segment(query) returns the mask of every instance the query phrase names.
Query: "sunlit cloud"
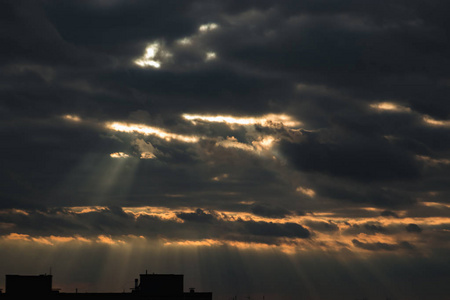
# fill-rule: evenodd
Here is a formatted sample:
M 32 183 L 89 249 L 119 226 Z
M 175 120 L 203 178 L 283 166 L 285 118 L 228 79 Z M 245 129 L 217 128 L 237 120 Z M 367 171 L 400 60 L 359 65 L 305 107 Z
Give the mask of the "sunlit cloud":
M 310 197 L 314 197 L 316 194 L 316 192 L 312 189 L 299 186 L 299 187 L 296 188 L 296 191 L 303 194 L 308 196 Z
M 224 140 L 223 140 L 216 142 L 216 146 L 218 146 L 226 148 L 234 148 L 247 151 L 251 151 L 251 152 L 255 150 L 255 148 L 251 145 L 239 142 L 236 138 L 232 136 L 233 137 L 228 137 Z
M 215 23 L 206 23 L 208 24 L 203 24 L 198 28 L 199 32 L 204 33 L 215 30 L 219 28 L 219 25 Z
M 206 52 L 205 60 L 208 61 L 209 61 L 213 60 L 217 58 L 217 56 L 215 52 Z
M 67 207 L 66 209 L 72 213 L 81 214 L 94 212 L 98 212 L 107 209 L 107 207 L 97 206 L 79 206 L 75 207 Z
M 426 124 L 433 126 L 442 127 L 450 127 L 450 120 L 438 120 L 434 119 L 429 116 L 425 116 L 424 115 L 423 120 Z
M 421 202 L 420 204 L 424 206 L 430 207 L 441 208 L 450 208 L 450 204 L 434 202 Z M 450 219 L 449 217 L 449 221 L 450 223 Z
M 99 235 L 97 238 L 97 242 L 105 244 L 112 245 L 124 244 L 125 242 L 125 241 L 117 239 L 112 239 L 111 237 L 104 235 Z
M 409 113 L 412 112 L 411 108 L 391 102 L 377 102 L 379 103 L 374 103 L 370 104 L 370 107 L 377 110 L 382 111 L 405 112 Z M 439 120 L 435 119 L 428 115 L 421 115 L 421 118 L 427 125 L 439 127 L 450 127 L 450 120 Z
M 141 67 L 149 67 L 159 69 L 162 65 L 162 60 L 172 56 L 172 54 L 166 50 L 162 50 L 162 45 L 158 42 L 154 42 L 146 46 L 144 55 L 134 61 L 135 64 Z
M 264 136 L 260 138 L 260 139 L 256 141 L 252 141 L 252 144 L 255 149 L 255 150 L 259 151 L 268 150 L 272 148 L 274 144 L 277 140 L 273 136 L 267 135 L 269 136 Z
M 76 122 L 80 122 L 81 120 L 81 118 L 80 117 L 76 115 L 67 114 L 61 117 L 63 118 L 70 121 Z
M 190 45 L 192 44 L 192 40 L 193 39 L 186 37 L 183 38 L 176 41 L 176 42 L 181 45 Z
M 120 122 L 110 122 L 106 123 L 106 127 L 111 130 L 118 131 L 118 132 L 135 133 L 146 135 L 152 135 L 158 137 L 167 141 L 175 140 L 188 143 L 195 143 L 199 141 L 201 137 L 195 136 L 191 136 L 171 133 L 159 128 L 145 125 L 143 124 L 136 124 Z
M 143 159 L 152 159 L 156 158 L 156 152 L 158 152 L 158 150 L 149 142 L 147 142 L 142 139 L 136 139 L 132 144 L 137 148 L 140 153 L 140 158 Z
M 131 156 L 123 152 L 114 152 L 116 153 L 112 153 L 111 152 L 110 157 L 115 158 L 127 158 Z
M 269 151 L 273 146 L 276 141 L 275 137 L 269 136 L 262 136 L 257 140 L 251 142 L 251 144 L 243 143 L 238 141 L 238 139 L 233 136 L 229 136 L 225 139 L 220 139 L 214 144 L 219 147 L 228 148 L 232 148 L 242 150 L 256 154 L 261 154 L 265 151 Z M 273 159 L 275 157 L 272 155 Z
M 408 107 L 403 106 L 392 102 L 377 102 L 379 103 L 374 103 L 370 104 L 370 107 L 377 110 L 384 111 L 406 112 L 411 112 L 411 109 Z
M 296 239 L 292 239 L 292 243 L 288 244 L 286 243 L 276 244 L 270 245 L 265 243 L 249 242 L 240 241 L 224 240 L 204 239 L 202 240 L 193 240 L 171 241 L 167 241 L 163 244 L 166 246 L 187 247 L 205 247 L 224 246 L 224 245 L 236 248 L 240 250 L 263 251 L 268 251 L 279 250 L 287 254 L 292 254 L 296 253 L 297 247 L 296 243 Z
M 163 244 L 166 246 L 180 246 L 187 247 L 191 246 L 195 247 L 202 246 L 206 246 L 210 247 L 212 246 L 223 245 L 223 242 L 217 240 L 209 239 L 206 239 L 202 240 L 193 240 L 173 241 L 167 241 Z
M 10 240 L 29 240 L 30 236 L 26 234 L 11 233 L 4 237 L 7 239 Z
M 224 123 L 230 125 L 257 125 L 267 127 L 276 127 L 281 125 L 289 127 L 295 127 L 301 125 L 301 122 L 298 121 L 287 115 L 281 114 L 271 114 L 265 115 L 261 117 L 239 117 L 219 115 L 204 115 L 182 114 L 183 118 L 190 121 L 194 124 L 198 121 L 204 122 L 217 123 Z

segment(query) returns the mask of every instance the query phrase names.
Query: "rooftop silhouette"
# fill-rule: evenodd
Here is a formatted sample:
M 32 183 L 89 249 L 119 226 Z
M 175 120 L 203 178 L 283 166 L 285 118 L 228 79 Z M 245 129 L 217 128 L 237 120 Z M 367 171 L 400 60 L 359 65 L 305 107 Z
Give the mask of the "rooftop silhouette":
M 149 274 L 140 274 L 140 279 L 135 279 L 135 284 L 130 292 L 114 293 L 116 292 L 106 293 L 68 293 L 53 289 L 52 284 L 53 275 L 6 275 L 5 286 L 5 293 L 0 293 L 0 298 L 7 299 L 36 299 L 44 297 L 47 299 L 65 298 L 72 299 L 109 299 L 113 298 L 128 299 L 177 300 L 182 300 L 186 299 L 195 300 L 212 300 L 212 292 L 196 292 L 192 287 L 188 293 L 184 291 L 183 275 L 179 274 Z

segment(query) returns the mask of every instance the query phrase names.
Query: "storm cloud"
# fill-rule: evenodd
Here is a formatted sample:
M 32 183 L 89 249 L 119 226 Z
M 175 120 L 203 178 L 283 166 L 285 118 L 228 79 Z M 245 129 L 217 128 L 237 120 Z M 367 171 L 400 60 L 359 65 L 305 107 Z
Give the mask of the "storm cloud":
M 219 297 L 243 296 L 292 299 L 301 292 L 289 283 L 299 283 L 308 299 L 325 299 L 330 295 L 320 286 L 337 282 L 333 289 L 349 298 L 388 297 L 403 299 L 446 299 L 449 259 L 450 175 L 450 47 L 447 36 L 450 26 L 447 14 L 450 6 L 446 1 L 330 1 L 201 1 L 53 1 L 10 0 L 0 2 L 0 131 L 2 139 L 0 183 L 0 237 L 3 273 L 27 273 L 39 269 L 33 258 L 47 252 L 45 263 L 58 262 L 60 269 L 78 275 L 63 278 L 62 286 L 72 288 L 70 280 L 99 290 L 107 287 L 105 253 L 122 258 L 125 266 L 132 255 L 151 265 L 147 252 L 160 259 L 160 272 L 178 272 L 176 261 L 184 273 L 192 270 L 195 285 L 217 288 Z M 24 264 L 12 265 L 7 257 L 17 258 L 16 252 L 25 254 Z M 73 262 L 62 258 L 69 247 L 74 249 Z M 127 276 L 140 266 L 139 262 L 132 261 Z M 272 270 L 286 282 L 273 278 Z M 229 282 L 222 288 L 213 282 Z M 273 286 L 262 284 L 271 278 Z M 370 264 L 380 267 L 367 270 Z

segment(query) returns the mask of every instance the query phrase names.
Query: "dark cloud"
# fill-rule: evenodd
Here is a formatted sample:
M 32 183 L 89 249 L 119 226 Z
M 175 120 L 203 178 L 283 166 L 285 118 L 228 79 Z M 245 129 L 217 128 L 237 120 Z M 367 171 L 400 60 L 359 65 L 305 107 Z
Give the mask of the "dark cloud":
M 393 0 L 388 3 L 370 0 L 194 1 L 53 1 L 9 0 L 0 2 L 0 128 L 2 147 L 0 182 L 0 228 L 3 257 L 17 257 L 9 246 L 14 233 L 26 243 L 58 237 L 81 237 L 96 241 L 79 253 L 92 279 L 101 275 L 92 266 L 103 268 L 105 245 L 98 245 L 99 235 L 135 245 L 133 255 L 144 240 L 157 243 L 221 241 L 198 256 L 206 262 L 198 272 L 203 277 L 213 267 L 225 278 L 243 290 L 251 284 L 240 267 L 247 264 L 270 275 L 273 268 L 283 275 L 269 298 L 282 299 L 279 290 L 286 290 L 286 300 L 304 292 L 312 299 L 323 298 L 323 281 L 339 283 L 329 290 L 341 290 L 342 277 L 361 295 L 345 293 L 345 298 L 382 298 L 377 285 L 397 291 L 391 298 L 433 299 L 423 291 L 436 290 L 434 299 L 444 299 L 448 265 L 448 243 L 450 134 L 449 32 L 448 1 Z M 183 118 L 183 113 L 257 118 L 269 114 L 284 114 L 302 123 L 297 126 L 267 124 L 244 125 L 204 121 L 191 122 Z M 171 133 L 201 137 L 197 143 L 188 143 L 155 135 L 113 131 L 105 126 L 110 121 L 140 123 Z M 235 254 L 233 242 L 270 246 L 278 256 L 264 256 L 264 263 L 257 261 L 258 255 Z M 386 277 L 385 281 L 360 266 L 350 251 L 378 256 L 372 260 Z M 146 54 L 146 46 L 153 45 L 160 68 L 138 66 L 134 61 Z M 302 253 L 296 248 L 324 247 L 333 259 Z M 342 261 L 349 262 L 363 282 L 342 271 Z M 411 249 L 411 262 L 398 261 L 397 253 Z M 64 258 L 66 249 L 49 252 L 44 264 L 51 265 L 51 253 Z M 171 212 L 170 217 L 149 213 L 154 207 Z M 294 248 L 289 259 L 282 253 L 287 246 Z M 302 282 L 302 289 L 296 291 L 291 282 Z M 111 153 L 121 153 L 128 158 L 112 158 Z M 374 287 L 368 295 L 364 294 L 367 283 Z M 78 121 L 63 118 L 64 114 L 79 117 Z M 76 266 L 82 260 L 74 256 L 71 266 Z M 427 261 L 422 261 L 418 253 L 427 253 Z M 403 290 L 390 286 L 390 282 L 399 283 Z M 132 209 L 149 209 L 136 215 Z M 145 150 L 155 156 L 140 157 Z M 265 281 L 259 278 L 254 281 L 259 287 Z M 28 254 L 25 261 L 39 261 Z M 152 258 L 165 251 L 153 250 Z M 77 279 L 85 277 L 76 269 Z M 70 246 L 80 246 L 75 238 Z M 300 261 L 295 271 L 291 264 Z M 309 270 L 303 276 L 297 270 Z
M 389 210 L 385 210 L 381 212 L 380 215 L 386 217 L 392 217 L 397 218 L 399 217 L 397 213 L 394 212 Z
M 334 232 L 339 231 L 339 229 L 338 225 L 330 221 L 329 222 L 313 221 L 307 221 L 305 224 L 316 231 L 323 232 Z
M 206 223 L 210 223 L 214 221 L 215 219 L 213 215 L 205 213 L 202 209 L 198 208 L 194 213 L 181 213 L 177 214 L 177 217 L 185 221 L 195 222 Z
M 281 146 L 281 150 L 298 170 L 309 172 L 322 172 L 335 176 L 348 177 L 358 181 L 390 180 L 401 179 L 417 179 L 420 175 L 420 165 L 415 161 L 413 157 L 394 147 L 384 140 L 369 140 L 364 137 L 344 137 L 340 140 L 339 136 L 334 136 L 332 140 L 327 140 L 329 135 L 334 135 L 334 132 L 326 133 L 312 133 L 304 132 L 302 138 L 301 142 L 297 143 L 284 142 Z
M 254 214 L 259 216 L 268 217 L 279 218 L 283 218 L 286 216 L 291 214 L 291 212 L 286 209 L 282 207 L 268 205 L 263 203 L 255 203 L 250 206 L 250 211 Z
M 392 244 L 379 242 L 371 243 L 365 243 L 360 241 L 356 239 L 353 239 L 352 242 L 354 246 L 365 250 L 374 251 L 386 251 L 407 250 L 412 250 L 416 248 L 411 244 L 409 242 L 403 241 L 397 244 Z
M 254 235 L 260 236 L 283 237 L 288 237 L 309 238 L 310 234 L 309 230 L 298 224 L 294 223 L 287 223 L 281 224 L 269 222 L 265 222 L 259 221 L 260 222 L 250 221 L 240 221 L 247 232 Z
M 416 224 L 411 223 L 406 226 L 406 231 L 409 232 L 421 233 L 422 232 L 422 228 L 420 227 Z

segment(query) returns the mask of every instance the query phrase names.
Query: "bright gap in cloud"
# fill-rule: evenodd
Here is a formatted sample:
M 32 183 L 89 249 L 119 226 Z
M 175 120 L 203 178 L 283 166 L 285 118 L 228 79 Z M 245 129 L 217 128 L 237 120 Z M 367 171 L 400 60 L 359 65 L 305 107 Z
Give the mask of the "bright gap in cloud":
M 409 112 L 412 110 L 408 107 L 407 107 L 391 102 L 381 102 L 377 103 L 374 103 L 370 104 L 370 107 L 374 109 L 388 111 L 405 112 Z
M 441 127 L 450 127 L 450 120 L 438 120 L 434 119 L 429 116 L 424 116 L 423 119 L 423 121 L 429 125 Z
M 206 52 L 205 60 L 208 61 L 209 61 L 213 60 L 217 58 L 217 56 L 215 52 Z
M 206 23 L 208 24 L 204 24 L 200 26 L 199 26 L 198 30 L 203 33 L 210 31 L 212 31 L 219 28 L 219 25 L 215 23 Z
M 150 67 L 158 69 L 161 67 L 162 63 L 161 58 L 166 58 L 172 56 L 169 52 L 162 50 L 162 48 L 161 44 L 157 42 L 153 42 L 146 47 L 145 52 L 143 56 L 135 60 L 134 63 L 139 66 L 144 68 L 146 67 Z
M 287 115 L 281 114 L 271 114 L 265 115 L 261 117 L 239 117 L 219 115 L 202 115 L 182 114 L 183 118 L 190 121 L 194 124 L 198 121 L 216 123 L 225 123 L 231 125 L 258 125 L 266 127 L 276 127 L 282 125 L 289 127 L 293 127 L 300 126 L 301 122 L 295 120 L 291 117 Z
M 116 153 L 112 153 L 111 152 L 110 157 L 115 158 L 126 158 L 130 157 L 129 155 L 123 152 L 114 152 Z
M 81 118 L 80 117 L 76 115 L 67 114 L 61 117 L 63 118 L 70 121 L 79 122 L 81 121 Z
M 105 124 L 108 129 L 120 132 L 133 133 L 137 133 L 145 135 L 151 135 L 156 136 L 167 141 L 176 140 L 183 142 L 190 143 L 195 143 L 199 141 L 201 137 L 195 136 L 191 136 L 172 133 L 168 132 L 156 127 L 153 127 L 142 124 L 132 124 L 121 122 L 110 122 Z

